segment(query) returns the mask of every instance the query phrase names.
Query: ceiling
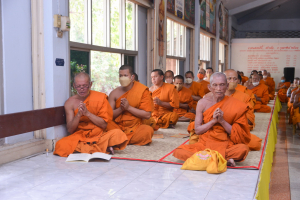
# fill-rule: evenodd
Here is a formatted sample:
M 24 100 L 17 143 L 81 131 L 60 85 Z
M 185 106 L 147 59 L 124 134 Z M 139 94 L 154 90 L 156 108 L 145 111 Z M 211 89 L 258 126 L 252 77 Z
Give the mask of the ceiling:
M 270 19 L 300 19 L 300 0 L 222 0 L 224 6 L 229 10 L 229 14 L 231 11 L 236 18 L 239 24 L 242 24 L 246 22 L 251 20 Z

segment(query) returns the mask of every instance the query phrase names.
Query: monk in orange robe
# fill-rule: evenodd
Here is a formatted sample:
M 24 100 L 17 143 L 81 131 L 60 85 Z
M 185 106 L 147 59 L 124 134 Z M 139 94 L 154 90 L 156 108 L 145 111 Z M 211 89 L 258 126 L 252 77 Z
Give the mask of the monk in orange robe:
M 201 84 L 194 81 L 194 75 L 192 71 L 188 71 L 185 73 L 185 77 L 186 81 L 184 85 L 184 87 L 185 87 L 192 91 L 193 104 L 193 108 L 189 111 L 195 113 L 196 107 L 199 100 L 205 95 L 204 90 L 204 89 Z
M 177 113 L 179 117 L 178 121 L 184 122 L 188 122 L 195 119 L 195 114 L 187 111 L 193 107 L 192 91 L 184 87 L 183 88 L 184 80 L 183 76 L 179 75 L 176 75 L 174 79 L 174 85 L 175 85 L 178 92 L 179 100 L 180 101 L 179 108 L 175 108 L 174 111 L 175 112 Z
M 247 80 L 248 82 L 248 77 L 243 75 L 245 74 L 241 71 L 240 73 L 242 80 L 241 79 L 243 85 Z
M 148 88 L 144 85 L 134 80 L 133 70 L 131 66 L 124 65 L 119 68 L 119 79 L 121 86 L 117 88 L 111 92 L 108 99 L 111 106 L 113 110 L 113 115 L 114 121 L 110 121 L 107 126 L 107 130 L 120 129 L 126 133 L 128 140 L 128 144 L 137 145 L 144 145 L 152 143 L 152 137 L 154 132 L 153 128 L 149 126 L 142 123 L 142 119 L 149 119 L 154 106 L 151 95 Z
M 164 74 L 162 70 L 158 69 L 154 69 L 151 74 L 151 77 L 153 85 L 153 86 L 149 88 L 152 93 L 152 97 L 154 104 L 154 110 L 152 114 L 152 116 L 155 120 L 156 122 L 156 126 L 155 131 L 159 128 L 174 128 L 177 122 L 179 117 L 177 113 L 173 111 L 175 107 L 176 108 L 179 108 L 179 100 L 178 93 L 175 86 L 170 84 L 166 83 L 163 82 L 164 78 Z
M 173 84 L 174 76 L 174 72 L 170 70 L 167 70 L 165 73 L 165 82 L 171 84 Z
M 247 117 L 250 130 L 254 130 L 253 129 L 255 125 L 255 122 L 254 107 L 251 101 L 251 99 L 249 95 L 237 90 L 236 89 L 236 88 L 238 84 L 238 75 L 236 71 L 232 69 L 229 69 L 224 72 L 225 76 L 226 74 L 227 82 L 229 83 L 229 87 L 225 94 L 228 96 L 231 96 L 247 104 L 249 108 L 246 114 Z
M 199 140 L 196 144 L 181 145 L 174 151 L 173 156 L 184 161 L 190 157 L 195 153 L 203 150 L 207 148 L 218 151 L 227 161 L 227 164 L 234 167 L 235 165 L 235 161 L 241 161 L 245 160 L 249 151 L 249 147 L 246 145 L 250 142 L 251 136 L 246 115 L 248 108 L 246 104 L 232 97 L 225 95 L 228 85 L 226 77 L 223 73 L 217 72 L 212 75 L 210 87 L 209 88 L 213 95 L 206 98 L 201 99 L 197 107 L 195 123 L 195 131 L 199 136 Z
M 107 128 L 107 123 L 113 119 L 113 112 L 107 100 L 107 96 L 103 93 L 92 91 L 90 89 L 92 85 L 89 75 L 83 72 L 82 72 L 74 77 L 74 87 L 78 93 L 70 98 L 65 102 L 65 107 L 67 127 L 68 132 L 70 135 L 59 140 L 56 144 L 54 154 L 64 157 L 66 157 L 74 152 L 89 153 L 99 152 L 108 153 L 114 153 L 113 149 L 121 150 L 125 148 L 127 143 L 127 139 L 126 135 L 123 131 L 119 130 L 103 131 Z
M 206 94 L 210 92 L 208 88 L 209 83 L 209 79 L 208 81 L 206 80 L 204 80 L 204 79 L 206 75 L 206 71 L 202 68 L 201 67 L 198 71 L 197 78 L 198 76 L 198 81 L 196 81 L 202 85 L 202 89 L 204 90 L 204 94 Z M 211 71 L 209 67 L 208 69 L 210 71 Z
M 247 89 L 247 88 L 248 87 L 241 85 L 241 77 L 238 73 L 238 79 L 237 83 L 238 83 L 235 89 L 249 95 L 251 100 L 252 107 L 254 107 L 256 103 L 256 99 L 252 91 Z M 251 82 L 249 78 L 247 82 Z
M 254 111 L 256 112 L 260 112 L 267 113 L 271 112 L 271 108 L 266 104 L 269 102 L 269 98 L 268 87 L 264 84 L 260 84 L 259 82 L 260 80 L 259 75 L 255 74 L 253 74 L 252 77 L 252 84 L 248 84 L 247 87 L 249 89 L 255 94 L 256 99 L 256 103 L 254 107 Z
M 275 96 L 275 83 L 273 79 L 274 78 L 268 77 L 268 74 L 267 70 L 263 70 L 262 76 L 263 74 L 263 80 L 265 85 L 269 87 L 268 88 L 269 96 L 270 100 L 273 100 Z
M 297 84 L 297 87 L 292 90 L 292 92 L 291 97 L 290 97 L 287 105 L 288 107 L 287 111 L 289 114 L 289 124 L 292 124 L 293 123 L 293 119 L 295 112 L 294 112 L 295 110 L 293 106 L 294 100 L 295 100 L 295 96 L 300 93 L 300 89 L 299 82 L 300 84 L 299 79 L 296 84 Z
M 278 96 L 279 100 L 283 103 L 287 103 L 288 101 L 287 95 L 287 91 L 290 86 L 290 82 L 285 82 L 285 77 L 283 76 L 281 77 L 281 81 L 282 82 L 278 83 Z
M 293 124 L 294 125 L 296 125 L 298 130 L 300 127 L 300 114 L 299 110 L 300 102 L 300 93 L 299 93 L 295 95 L 293 103 L 294 114 L 292 118 Z

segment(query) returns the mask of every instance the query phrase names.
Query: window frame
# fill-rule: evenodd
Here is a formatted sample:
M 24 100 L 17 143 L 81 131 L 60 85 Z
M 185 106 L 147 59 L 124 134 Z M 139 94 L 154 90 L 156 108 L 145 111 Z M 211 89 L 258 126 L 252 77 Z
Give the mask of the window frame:
M 167 23 L 170 22 L 171 22 L 171 26 L 170 26 L 172 31 L 171 32 L 170 47 L 171 51 L 169 55 L 167 49 L 166 53 L 167 51 L 166 58 L 181 60 L 186 60 L 186 31 L 187 27 L 181 24 L 176 21 L 172 20 L 174 19 L 167 18 Z M 180 47 L 182 47 L 182 56 L 180 56 L 180 53 L 176 55 L 174 55 L 174 23 L 178 24 L 177 25 L 177 38 L 179 38 L 180 39 L 176 39 L 176 51 L 180 52 Z M 180 33 L 181 27 L 184 27 L 183 34 L 182 42 L 182 46 L 179 44 L 181 43 L 180 38 Z

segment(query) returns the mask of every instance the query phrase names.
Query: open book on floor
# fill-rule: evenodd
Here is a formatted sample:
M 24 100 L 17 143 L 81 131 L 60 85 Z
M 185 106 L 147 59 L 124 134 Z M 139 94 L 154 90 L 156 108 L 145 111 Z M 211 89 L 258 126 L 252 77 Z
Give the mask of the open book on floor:
M 67 159 L 66 162 L 88 162 L 93 159 L 100 159 L 109 160 L 111 159 L 111 155 L 109 155 L 104 153 L 98 152 L 96 152 L 92 154 L 84 153 L 80 153 L 70 154 Z

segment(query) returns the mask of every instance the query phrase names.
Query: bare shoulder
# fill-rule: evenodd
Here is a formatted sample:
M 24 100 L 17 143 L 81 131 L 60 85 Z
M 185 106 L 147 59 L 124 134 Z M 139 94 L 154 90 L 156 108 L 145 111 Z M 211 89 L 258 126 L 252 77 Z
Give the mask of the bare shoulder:
M 72 110 L 79 105 L 77 105 L 79 101 L 77 98 L 77 95 L 75 95 L 66 100 L 65 104 L 64 105 L 65 110 Z
M 108 98 L 110 99 L 114 98 L 112 99 L 116 99 L 119 93 L 120 95 L 121 91 L 121 86 L 120 86 L 115 89 L 110 93 Z

